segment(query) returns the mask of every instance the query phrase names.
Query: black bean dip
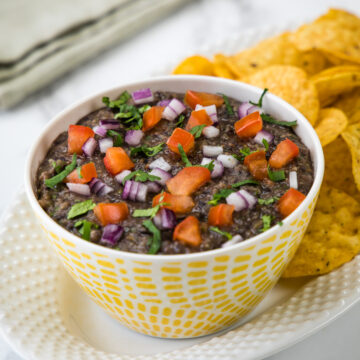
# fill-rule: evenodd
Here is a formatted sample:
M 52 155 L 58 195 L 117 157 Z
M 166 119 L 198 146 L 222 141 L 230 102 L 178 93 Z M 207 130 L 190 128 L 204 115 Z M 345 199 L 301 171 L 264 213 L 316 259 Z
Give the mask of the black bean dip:
M 180 254 L 211 250 L 223 246 L 231 236 L 239 235 L 245 240 L 258 234 L 276 224 L 281 224 L 282 217 L 278 210 L 277 202 L 290 187 L 289 180 L 289 172 L 296 172 L 297 180 L 297 190 L 306 196 L 313 184 L 313 167 L 309 151 L 290 126 L 283 126 L 263 120 L 263 130 L 272 134 L 274 139 L 270 142 L 256 143 L 253 138 L 242 139 L 234 132 L 234 124 L 239 120 L 238 109 L 240 102 L 226 98 L 226 102 L 217 108 L 218 123 L 214 126 L 220 130 L 219 136 L 210 139 L 202 135 L 195 139 L 195 148 L 186 155 L 192 164 L 201 164 L 204 157 L 202 145 L 223 146 L 223 154 L 234 155 L 238 161 L 233 168 L 225 167 L 223 175 L 212 179 L 191 195 L 195 205 L 190 213 L 176 216 L 176 224 L 180 223 L 186 216 L 193 215 L 200 221 L 201 241 L 200 246 L 193 246 L 173 240 L 173 230 L 161 230 L 161 241 L 157 254 Z M 103 161 L 105 154 L 100 152 L 98 146 L 90 158 L 79 154 L 76 161 L 77 167 L 93 161 L 99 179 L 114 190 L 104 195 L 91 194 L 86 196 L 71 191 L 62 181 L 52 188 L 45 185 L 45 180 L 53 177 L 67 165 L 72 162 L 73 155 L 68 153 L 68 132 L 63 132 L 54 141 L 37 171 L 36 192 L 39 203 L 51 218 L 64 228 L 78 236 L 83 237 L 78 224 L 82 220 L 86 220 L 98 226 L 92 226 L 88 241 L 119 250 L 138 253 L 148 253 L 153 234 L 143 225 L 144 218 L 131 216 L 135 209 L 151 209 L 153 197 L 158 194 L 148 192 L 145 202 L 126 200 L 130 215 L 121 222 L 123 233 L 120 239 L 113 245 L 101 242 L 103 228 L 94 212 L 90 210 L 84 214 L 68 219 L 68 213 L 75 203 L 91 200 L 95 203 L 115 203 L 124 202 L 122 195 L 124 188 L 106 168 Z M 215 194 L 224 189 L 232 189 L 232 184 L 253 178 L 243 161 L 241 149 L 245 149 L 247 153 L 258 150 L 266 150 L 267 160 L 279 143 L 287 138 L 299 148 L 299 155 L 282 168 L 284 172 L 284 180 L 272 181 L 267 177 L 256 184 L 245 184 L 233 191 L 245 190 L 259 201 L 251 208 L 233 212 L 233 225 L 221 227 L 221 231 L 228 233 L 228 237 L 209 228 L 208 221 L 209 210 L 214 204 L 209 204 Z M 176 127 L 185 127 L 193 109 L 185 104 L 186 110 L 173 121 L 162 119 L 154 128 L 144 133 L 140 146 L 153 147 L 164 142 L 162 150 L 152 157 L 148 157 L 142 152 L 135 154 L 130 158 L 136 166 L 130 171 L 141 170 L 150 172 L 149 164 L 161 157 L 171 166 L 170 174 L 174 176 L 186 166 L 180 156 L 169 149 L 165 144 Z M 120 108 L 106 106 L 91 113 L 79 120 L 77 124 L 93 128 L 99 125 L 100 120 L 114 119 Z M 153 93 L 153 101 L 147 101 L 145 105 L 154 106 L 163 100 L 177 99 L 184 103 L 184 94 L 157 91 Z M 124 136 L 130 125 L 119 117 L 120 128 L 116 130 Z M 133 147 L 124 142 L 121 146 L 128 155 Z M 226 204 L 226 199 L 222 198 L 216 204 Z M 98 141 L 102 137 L 95 133 L 94 139 Z M 127 104 L 134 105 L 133 99 L 128 99 Z M 166 185 L 161 189 L 166 191 Z M 229 111 L 229 105 L 233 111 Z

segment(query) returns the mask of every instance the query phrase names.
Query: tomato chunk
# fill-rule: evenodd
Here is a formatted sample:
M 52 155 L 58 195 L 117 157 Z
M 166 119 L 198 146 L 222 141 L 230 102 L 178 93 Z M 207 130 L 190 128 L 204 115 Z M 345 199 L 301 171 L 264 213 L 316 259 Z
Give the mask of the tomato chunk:
M 107 149 L 106 154 L 106 155 L 103 160 L 106 168 L 112 175 L 115 175 L 119 173 L 124 170 L 128 170 L 133 168 L 134 167 L 134 163 L 132 162 L 130 158 L 124 150 L 120 147 L 112 147 Z
M 195 205 L 191 197 L 190 196 L 182 195 L 175 195 L 165 192 L 157 195 L 153 198 L 152 205 L 153 207 L 159 204 L 159 203 L 161 199 L 161 203 L 167 203 L 163 207 L 167 208 L 173 211 L 177 214 L 184 214 L 188 213 L 192 210 Z
M 269 161 L 270 166 L 274 168 L 280 168 L 284 166 L 290 162 L 296 157 L 297 157 L 299 153 L 299 149 L 297 145 L 293 142 L 287 138 L 279 143 L 276 148 L 274 152 L 271 155 Z
M 173 240 L 178 241 L 183 244 L 196 247 L 200 245 L 202 241 L 199 221 L 196 217 L 192 216 L 188 216 L 181 222 L 175 227 L 173 235 Z
M 80 172 L 81 177 L 79 177 L 79 172 L 78 168 L 73 171 L 65 178 L 65 182 L 84 184 L 88 183 L 92 178 L 97 177 L 97 173 L 96 171 L 95 164 L 92 162 L 85 164 L 80 168 Z
M 70 125 L 68 129 L 68 152 L 71 154 L 75 153 L 79 155 L 83 154 L 82 148 L 83 144 L 91 137 L 94 137 L 94 131 L 90 128 L 86 126 L 78 125 Z
M 185 95 L 185 100 L 184 98 L 185 103 L 189 105 L 192 109 L 195 109 L 196 105 L 199 104 L 203 106 L 215 105 L 217 107 L 221 106 L 224 102 L 224 101 L 223 97 L 218 95 L 202 92 L 198 92 L 190 90 L 188 90 Z
M 222 227 L 226 226 L 230 226 L 233 224 L 233 220 L 232 215 L 235 208 L 234 205 L 224 204 L 220 204 L 210 208 L 209 214 L 208 217 L 208 224 L 212 226 Z
M 257 111 L 246 116 L 236 122 L 234 126 L 236 134 L 241 138 L 245 138 L 254 137 L 258 132 L 262 130 L 263 124 L 260 112 Z
M 250 163 L 256 160 L 266 160 L 266 154 L 264 150 L 259 150 L 254 152 L 253 152 L 245 157 L 244 160 L 244 165 L 248 167 Z
M 142 129 L 143 131 L 147 131 L 151 129 L 159 122 L 160 122 L 164 108 L 165 107 L 159 106 L 153 106 L 143 114 L 143 125 Z
M 244 165 L 246 165 L 249 171 L 254 178 L 258 180 L 262 180 L 268 177 L 268 165 L 265 154 L 265 151 L 261 150 L 254 152 L 246 156 L 244 160 Z
M 101 203 L 97 204 L 93 211 L 103 227 L 110 224 L 117 224 L 121 222 L 127 218 L 129 214 L 128 206 L 124 201 L 119 203 Z
M 186 153 L 190 152 L 193 148 L 195 143 L 193 135 L 187 131 L 180 128 L 176 128 L 173 132 L 171 136 L 169 138 L 166 143 L 170 150 L 180 155 L 179 148 L 178 150 L 178 145 L 181 144 L 185 152 Z
M 198 166 L 194 166 L 190 167 L 186 167 L 181 170 L 172 178 L 166 182 L 167 187 L 170 193 L 174 195 L 190 195 L 200 188 L 203 185 L 209 181 L 211 177 L 211 173 L 207 168 Z
M 189 119 L 185 128 L 189 132 L 193 127 L 201 125 L 204 125 L 209 126 L 213 124 L 213 122 L 208 115 L 206 111 L 207 110 L 202 109 L 197 111 L 192 111 L 191 115 Z
M 306 196 L 297 190 L 293 188 L 290 188 L 279 200 L 277 204 L 277 206 L 278 210 L 283 217 L 286 217 L 292 213 L 301 203 L 305 198 Z

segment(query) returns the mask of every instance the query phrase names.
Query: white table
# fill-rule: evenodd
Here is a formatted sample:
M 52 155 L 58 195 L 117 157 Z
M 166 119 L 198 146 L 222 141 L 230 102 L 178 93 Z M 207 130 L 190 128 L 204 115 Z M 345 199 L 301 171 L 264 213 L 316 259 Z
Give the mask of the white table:
M 31 144 L 43 127 L 56 113 L 76 100 L 92 93 L 119 83 L 139 79 L 149 75 L 174 59 L 181 58 L 183 54 L 196 53 L 199 47 L 211 41 L 224 40 L 230 33 L 238 33 L 245 29 L 279 25 L 285 25 L 313 18 L 322 13 L 329 7 L 341 7 L 360 14 L 360 0 L 304 0 L 300 1 L 282 0 L 203 0 L 196 1 L 136 36 L 97 57 L 37 94 L 28 98 L 23 104 L 12 110 L 0 112 L 0 156 L 1 162 L 0 215 L 11 201 L 13 195 L 22 184 L 25 159 Z M 360 303 L 343 316 L 315 335 L 290 348 L 270 357 L 274 360 L 293 359 L 293 360 L 314 359 L 320 360 L 341 359 L 351 360 L 360 358 L 360 346 L 358 338 L 360 331 Z M 20 359 L 0 337 L 0 360 L 16 360 Z

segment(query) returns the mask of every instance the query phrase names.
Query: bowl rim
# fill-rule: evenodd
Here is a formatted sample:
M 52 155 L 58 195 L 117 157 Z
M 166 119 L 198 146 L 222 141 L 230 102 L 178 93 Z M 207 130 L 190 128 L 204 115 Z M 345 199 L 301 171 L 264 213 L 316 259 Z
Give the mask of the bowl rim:
M 235 84 L 242 88 L 243 91 L 254 92 L 260 96 L 263 90 L 259 88 L 239 81 L 209 76 L 189 75 L 168 75 L 164 76 L 148 77 L 141 80 L 133 81 L 119 84 L 115 86 L 101 90 L 84 97 L 68 106 L 54 116 L 46 125 L 33 143 L 27 156 L 25 168 L 25 188 L 27 197 L 35 213 L 39 214 L 44 221 L 53 227 L 55 226 L 60 233 L 64 231 L 66 235 L 64 237 L 82 246 L 88 246 L 90 250 L 97 252 L 101 252 L 110 257 L 116 254 L 121 257 L 143 261 L 155 260 L 174 261 L 194 259 L 215 255 L 222 255 L 236 249 L 239 250 L 255 244 L 260 241 L 265 237 L 270 237 L 277 233 L 282 227 L 290 224 L 307 208 L 317 194 L 322 182 L 324 171 L 324 155 L 320 141 L 314 129 L 307 119 L 297 110 L 291 105 L 269 91 L 266 97 L 268 102 L 275 102 L 280 106 L 290 110 L 309 136 L 314 144 L 314 150 L 312 156 L 312 160 L 316 156 L 317 160 L 316 169 L 313 161 L 314 172 L 315 174 L 312 185 L 304 201 L 290 215 L 283 219 L 281 226 L 277 224 L 273 226 L 268 230 L 245 240 L 232 246 L 186 254 L 154 254 L 134 253 L 116 249 L 108 248 L 98 244 L 87 241 L 74 234 L 60 225 L 48 215 L 40 205 L 33 190 L 31 177 L 32 161 L 45 133 L 57 122 L 63 118 L 67 113 L 91 101 L 101 97 L 113 91 L 121 90 L 127 87 L 134 86 L 147 86 L 151 87 L 151 83 L 166 81 L 172 82 L 181 81 L 209 81 L 214 83 Z

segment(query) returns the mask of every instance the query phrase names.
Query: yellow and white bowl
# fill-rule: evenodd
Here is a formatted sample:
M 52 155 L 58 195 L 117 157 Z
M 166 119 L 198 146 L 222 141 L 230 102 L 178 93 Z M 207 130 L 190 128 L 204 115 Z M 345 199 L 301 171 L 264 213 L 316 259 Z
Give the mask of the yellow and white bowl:
M 65 267 L 74 279 L 94 301 L 125 326 L 142 333 L 160 337 L 175 338 L 195 337 L 210 334 L 229 326 L 251 311 L 277 282 L 283 270 L 294 254 L 303 236 L 313 212 L 322 180 L 324 169 L 323 152 L 317 135 L 307 120 L 293 107 L 272 94 L 267 94 L 262 104 L 266 112 L 281 120 L 298 121 L 295 131 L 310 151 L 314 168 L 314 183 L 305 200 L 293 213 L 284 220 L 282 226 L 276 225 L 269 230 L 234 246 L 199 253 L 179 255 L 153 255 L 129 253 L 110 249 L 86 241 L 64 229 L 48 216 L 38 203 L 35 194 L 35 180 L 37 169 L 55 138 L 82 117 L 102 106 L 102 96 L 116 97 L 124 90 L 132 91 L 149 86 L 153 90 L 184 92 L 188 89 L 213 93 L 221 92 L 239 101 L 257 101 L 263 90 L 236 81 L 202 76 L 166 76 L 123 85 L 97 94 L 76 103 L 59 114 L 48 124 L 31 149 L 27 162 L 25 176 L 26 193 L 43 229 Z

